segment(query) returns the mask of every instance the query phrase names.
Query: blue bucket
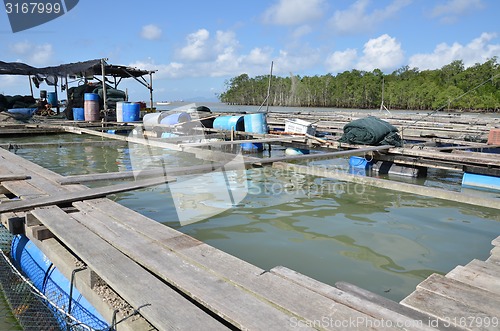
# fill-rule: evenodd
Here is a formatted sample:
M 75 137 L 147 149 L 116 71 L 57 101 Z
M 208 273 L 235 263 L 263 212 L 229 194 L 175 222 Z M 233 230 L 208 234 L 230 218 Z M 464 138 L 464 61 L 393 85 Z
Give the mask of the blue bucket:
M 265 113 L 255 113 L 253 114 L 249 114 L 244 116 L 244 127 L 246 132 L 266 134 L 268 130 L 267 126 L 266 115 Z M 243 143 L 242 146 L 243 151 L 250 152 L 259 152 L 263 150 L 263 143 Z
M 160 120 L 160 124 L 169 125 L 173 125 L 189 121 L 191 120 L 191 116 L 187 113 L 185 112 L 181 112 L 179 113 L 175 113 L 164 117 Z
M 55 106 L 54 107 L 58 105 L 57 94 L 56 92 L 48 92 L 47 95 L 47 102 L 53 106 Z
M 84 113 L 84 108 L 73 108 L 73 119 L 76 121 L 83 121 L 85 120 Z
M 59 304 L 67 307 L 69 303 L 70 281 L 60 272 L 40 249 L 24 235 L 19 235 L 13 238 L 11 246 L 11 256 L 16 267 L 24 272 L 26 275 L 41 292 L 46 295 L 48 299 Z M 106 329 L 108 326 L 104 319 L 97 311 L 79 292 L 76 288 L 73 288 L 72 297 L 72 308 L 71 313 L 79 318 L 83 322 L 97 330 Z
M 215 119 L 213 123 L 213 129 L 224 130 L 245 131 L 244 118 L 243 116 L 220 116 Z
M 135 122 L 140 120 L 140 103 L 128 102 L 127 103 L 123 103 L 122 108 L 123 123 L 124 122 Z

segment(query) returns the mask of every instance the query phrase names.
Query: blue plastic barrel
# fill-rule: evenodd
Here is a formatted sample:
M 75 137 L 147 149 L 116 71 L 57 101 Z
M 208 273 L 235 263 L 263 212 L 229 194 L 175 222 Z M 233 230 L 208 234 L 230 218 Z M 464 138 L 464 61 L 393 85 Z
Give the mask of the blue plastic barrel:
M 482 175 L 470 173 L 464 173 L 462 180 L 462 187 L 468 188 L 472 188 L 489 191 L 496 191 L 496 192 L 500 191 L 500 177 L 493 176 L 487 175 Z
M 266 117 L 266 113 L 255 113 L 253 114 L 249 114 L 244 116 L 244 127 L 246 132 L 256 133 L 260 133 L 264 134 L 268 132 Z M 263 143 L 242 143 L 242 150 L 245 152 L 259 152 L 263 150 Z
M 48 92 L 47 95 L 47 102 L 53 106 L 54 107 L 56 107 L 58 105 L 57 94 L 56 92 Z
M 189 121 L 191 120 L 191 116 L 188 113 L 184 112 L 179 112 L 181 113 L 176 113 L 168 115 L 164 117 L 160 120 L 160 124 L 169 125 L 173 125 Z
M 99 95 L 96 93 L 85 93 L 84 96 L 84 101 L 99 101 Z
M 85 93 L 84 96 L 84 117 L 85 121 L 99 121 L 100 119 L 99 94 L 95 93 Z
M 123 103 L 122 108 L 123 118 L 123 122 L 135 122 L 140 120 L 140 103 L 132 102 L 126 102 L 128 103 Z
M 21 270 L 46 297 L 51 301 L 61 306 L 60 308 L 68 308 L 69 303 L 70 281 L 60 272 L 40 249 L 24 235 L 18 235 L 13 238 L 11 246 L 11 255 L 13 262 L 17 269 Z M 75 316 L 82 322 L 97 330 L 107 329 L 108 325 L 103 318 L 97 311 L 80 293 L 76 288 L 73 288 L 72 297 L 72 305 L 71 314 Z
M 85 119 L 84 112 L 84 108 L 73 108 L 73 119 L 76 121 L 84 121 Z
M 213 129 L 224 130 L 245 131 L 244 118 L 243 116 L 220 116 L 215 119 L 213 123 Z

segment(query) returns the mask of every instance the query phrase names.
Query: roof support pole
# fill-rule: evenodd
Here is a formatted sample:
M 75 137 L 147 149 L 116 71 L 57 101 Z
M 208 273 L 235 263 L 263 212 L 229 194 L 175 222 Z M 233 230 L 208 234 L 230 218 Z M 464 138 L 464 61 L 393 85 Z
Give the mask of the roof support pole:
M 152 112 L 153 110 L 153 84 L 152 86 L 153 80 L 153 75 L 152 77 L 153 72 L 150 71 L 149 73 L 150 81 L 149 85 L 150 97 L 150 108 Z
M 106 84 L 105 75 L 105 59 L 101 59 L 101 69 L 102 75 L 103 95 L 103 101 L 104 115 L 104 119 L 106 123 L 108 119 L 107 98 Z

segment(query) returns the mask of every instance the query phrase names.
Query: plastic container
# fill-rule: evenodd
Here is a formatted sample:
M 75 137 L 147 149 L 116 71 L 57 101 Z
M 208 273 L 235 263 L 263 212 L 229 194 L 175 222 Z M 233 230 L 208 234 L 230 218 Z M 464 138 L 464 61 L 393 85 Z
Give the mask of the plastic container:
M 78 121 L 84 121 L 85 119 L 85 117 L 84 108 L 73 108 L 73 120 Z
M 148 113 L 143 116 L 143 123 L 145 126 L 148 125 L 152 126 L 160 123 L 160 119 L 164 117 L 165 117 L 165 112 L 157 112 L 153 113 Z
M 116 101 L 116 121 L 119 122 L 123 122 L 123 104 L 126 102 L 122 101 L 118 101 L 117 103 Z
M 56 107 L 58 104 L 57 93 L 55 92 L 48 92 L 47 95 L 47 102 L 53 106 L 54 107 Z
M 168 115 L 160 119 L 160 124 L 169 125 L 173 125 L 189 121 L 191 120 L 191 116 L 186 112 L 179 112 L 181 113 L 176 113 Z
M 266 113 L 255 113 L 253 114 L 249 114 L 244 116 L 244 127 L 246 132 L 266 134 L 268 131 L 266 117 Z M 244 143 L 241 145 L 243 151 L 252 153 L 253 152 L 259 152 L 263 150 L 263 143 Z
M 123 103 L 122 109 L 123 113 L 123 122 L 135 122 L 140 121 L 140 103 L 130 102 L 126 102 L 128 103 Z
M 84 117 L 85 121 L 99 121 L 100 119 L 99 98 L 98 94 L 96 93 L 85 93 L 84 96 Z
M 285 132 L 289 133 L 308 134 L 314 136 L 315 134 L 316 128 L 312 126 L 312 123 L 299 119 L 285 119 Z
M 245 131 L 244 117 L 242 116 L 220 116 L 215 119 L 213 123 L 213 129 L 224 130 Z
M 36 112 L 37 108 L 14 108 L 12 109 L 8 109 L 8 112 L 10 113 L 23 114 L 21 115 L 31 116 Z

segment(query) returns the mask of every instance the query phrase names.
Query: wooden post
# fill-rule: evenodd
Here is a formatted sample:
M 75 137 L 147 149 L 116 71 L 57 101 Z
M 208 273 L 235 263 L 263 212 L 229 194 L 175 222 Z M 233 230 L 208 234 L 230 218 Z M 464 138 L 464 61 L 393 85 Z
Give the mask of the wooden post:
M 107 105 L 107 96 L 105 74 L 105 60 L 107 59 L 101 59 L 101 67 L 103 87 L 103 101 L 104 115 L 104 119 L 106 123 L 107 121 L 108 112 Z

